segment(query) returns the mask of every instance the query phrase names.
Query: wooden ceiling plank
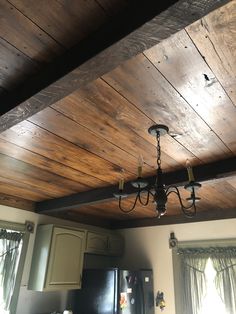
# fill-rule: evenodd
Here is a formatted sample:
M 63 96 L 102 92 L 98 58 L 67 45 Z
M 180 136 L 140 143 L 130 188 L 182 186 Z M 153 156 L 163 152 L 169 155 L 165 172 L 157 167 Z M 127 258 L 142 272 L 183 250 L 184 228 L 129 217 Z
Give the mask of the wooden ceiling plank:
M 130 1 L 131 4 L 132 0 L 97 0 L 97 1 L 100 5 L 105 11 L 109 16 L 113 16 L 119 12 L 127 6 Z
M 0 86 L 0 96 L 8 93 L 7 92 L 7 91 L 4 87 Z
M 207 208 L 209 209 L 209 205 L 214 206 L 214 208 L 218 208 L 222 209 L 227 208 L 232 208 L 232 204 L 225 196 L 220 189 L 216 187 L 216 182 L 215 180 L 213 184 L 210 183 L 212 182 L 204 182 L 202 187 L 202 191 L 200 192 L 199 190 L 199 196 L 202 197 L 206 197 L 204 198 L 208 200 L 208 203 L 206 207 Z M 221 182 L 221 186 L 222 185 L 226 183 Z
M 110 112 L 115 118 L 123 123 L 129 128 L 133 130 L 137 135 L 143 138 L 151 144 L 156 147 L 156 138 L 152 136 L 148 133 L 148 128 L 156 123 L 150 116 L 150 118 L 141 111 L 133 104 L 125 98 L 104 81 L 102 83 L 108 85 L 111 92 L 108 101 L 105 106 L 106 110 Z M 166 136 L 161 142 L 161 149 L 164 154 L 163 161 L 175 168 L 178 166 L 180 167 L 184 165 L 185 167 L 186 159 L 191 159 L 191 165 L 202 163 L 191 152 L 181 145 L 170 136 Z M 100 79 L 92 83 L 99 82 L 98 87 L 101 91 L 100 85 L 102 81 Z M 115 95 L 118 94 L 117 100 L 114 104 Z
M 91 215 L 105 217 L 113 221 L 114 220 L 135 219 L 137 218 L 154 217 L 155 215 L 154 211 L 151 210 L 143 207 L 141 208 L 137 208 L 131 213 L 126 213 L 126 214 L 120 211 L 118 207 L 117 202 L 105 202 L 107 203 L 102 203 L 94 205 L 87 205 L 80 207 L 77 209 L 73 209 L 73 212 L 83 214 L 81 213 L 86 213 Z M 132 207 L 129 200 L 125 200 L 125 204 L 124 206 L 128 207 Z
M 138 165 L 137 158 L 122 149 L 112 143 L 101 138 L 99 133 L 94 132 L 97 126 L 101 127 L 99 119 L 92 124 L 90 122 L 91 117 L 87 116 L 82 119 L 92 127 L 89 129 L 84 127 L 68 117 L 70 114 L 66 116 L 55 110 L 49 107 L 47 108 L 28 119 L 31 122 L 45 129 L 50 132 L 59 136 L 68 141 L 77 145 L 81 148 L 90 152 L 102 158 L 107 161 L 113 163 L 125 171 L 125 176 L 130 178 L 136 174 Z M 71 111 L 71 107 L 65 99 L 63 102 L 70 113 Z M 77 113 L 81 116 L 81 111 Z
M 27 200 L 24 199 L 19 197 L 12 196 L 1 193 L 0 196 L 0 204 L 3 205 L 15 208 L 23 209 L 25 210 L 32 211 L 33 213 L 34 209 L 34 202 Z
M 236 0 L 230 2 L 225 6 L 216 11 L 211 13 L 202 19 L 187 27 L 186 30 L 191 39 L 197 47 L 204 59 L 218 79 L 232 101 L 236 106 L 236 80 L 235 76 L 236 70 L 236 63 L 235 61 L 236 57 L 235 53 L 236 49 Z
M 221 203 L 217 196 L 217 192 L 216 190 L 212 190 L 208 184 L 209 181 L 204 181 L 206 182 L 202 182 L 202 188 L 198 191 L 197 192 L 197 196 L 200 197 L 200 201 L 197 204 L 197 212 L 213 209 L 220 209 L 222 208 Z M 172 205 L 171 208 L 171 215 L 176 214 L 182 214 L 181 208 L 180 207 L 177 203 L 178 209 L 175 213 L 172 210 Z M 189 196 L 186 192 L 188 191 L 184 191 L 186 193 L 183 193 L 184 187 L 183 189 L 181 186 L 181 195 L 183 195 L 183 199 L 185 199 Z M 228 203 L 227 205 L 224 207 L 227 207 Z M 215 182 L 217 182 L 216 179 Z M 176 202 L 176 197 L 175 200 Z
M 224 182 L 220 184 L 217 182 L 216 181 L 215 187 L 220 195 L 221 194 L 222 194 L 222 198 L 225 199 L 226 202 L 229 202 L 229 205 L 227 206 L 224 205 L 223 209 L 224 208 L 235 208 L 236 200 L 236 196 L 235 189 L 231 184 L 226 181 L 228 180 L 224 180 Z M 231 178 L 232 180 L 232 177 Z
M 51 197 L 58 197 L 60 196 L 74 193 L 78 191 L 75 185 L 73 185 L 73 181 L 67 179 L 38 168 L 27 163 L 7 156 L 0 153 L 0 165 L 1 163 L 0 172 L 0 176 L 3 177 L 8 178 L 19 183 L 28 185 L 30 189 L 31 188 Z
M 111 212 L 117 216 L 115 217 L 119 217 L 122 218 L 127 217 L 132 218 L 137 215 L 141 217 L 154 216 L 156 215 L 154 210 L 153 209 L 153 204 L 150 205 L 145 207 L 141 205 L 137 204 L 137 208 L 132 212 L 128 213 L 124 213 L 120 211 L 117 200 L 115 198 L 113 201 L 107 202 L 98 203 L 98 204 L 87 205 L 87 208 L 96 208 L 99 210 L 105 212 L 103 213 Z M 124 205 L 126 208 L 130 208 L 133 206 L 134 200 L 134 196 L 132 195 L 125 199 L 124 200 Z M 83 206 L 80 208 L 84 208 Z
M 185 147 L 203 162 L 209 162 L 221 158 L 232 155 L 232 154 L 217 136 L 212 132 L 210 127 L 202 120 L 183 98 L 161 74 L 151 62 L 143 55 L 139 55 L 123 64 L 111 72 L 103 76 L 103 79 L 127 99 L 131 102 L 140 110 L 157 123 L 167 125 L 172 133 L 176 134 L 175 140 Z M 165 142 L 165 136 L 161 142 Z M 172 71 L 174 66 L 171 64 Z M 154 49 L 158 49 L 159 45 Z
M 164 41 L 157 46 L 145 52 L 145 54 L 148 58 L 196 112 L 209 126 L 233 153 L 236 153 L 236 145 L 235 136 L 236 128 L 235 124 L 236 118 L 236 108 L 217 79 L 214 74 L 205 62 L 199 52 L 197 48 L 190 39 L 185 30 L 182 30 L 171 37 L 168 41 Z
M 33 190 L 29 185 L 19 182 L 16 181 L 12 179 L 6 178 L 0 176 L 0 188 L 2 193 L 11 197 L 18 197 L 23 198 L 30 201 L 37 202 L 47 199 L 50 199 L 50 196 L 46 195 L 41 191 L 40 192 L 36 189 Z
M 105 218 L 110 220 L 117 219 L 122 219 L 122 217 L 118 215 L 116 214 L 118 213 L 111 212 L 107 210 L 101 210 L 101 208 L 89 206 L 84 206 L 86 207 L 81 207 L 78 209 L 73 209 L 73 211 L 68 211 L 71 213 L 73 213 L 74 217 L 76 214 L 80 214 L 80 215 L 84 214 L 88 214 L 96 217 Z
M 16 88 L 17 84 L 23 80 L 30 77 L 38 71 L 38 67 L 37 64 L 13 46 L 6 41 L 0 38 L 0 49 L 1 53 L 0 58 L 0 67 L 1 71 L 0 80 L 0 86 L 6 90 L 11 90 Z M 8 97 L 9 93 L 4 93 L 2 97 Z M 1 109 L 5 106 L 1 101 Z M 3 111 L 0 109 L 0 113 Z
M 98 157 L 91 153 L 87 152 L 75 145 L 47 131 L 28 121 L 24 121 L 1 134 L 1 138 L 11 141 L 11 139 L 17 141 L 18 145 L 23 147 L 48 158 L 80 171 L 100 180 L 96 182 L 100 185 L 102 184 L 115 183 L 120 179 L 121 175 L 122 169 Z M 86 183 L 86 176 L 81 183 Z
M 39 154 L 39 153 L 31 151 L 32 147 L 29 145 L 24 146 L 24 141 L 21 140 L 19 135 L 13 132 L 13 130 L 8 130 L 6 136 L 4 138 L 2 133 L 0 136 L 1 140 L 0 141 L 0 151 L 6 155 L 25 162 L 37 167 L 57 174 L 61 176 L 77 182 L 81 183 L 81 187 L 84 186 L 90 187 L 90 189 L 98 186 L 104 184 L 104 182 L 94 177 L 88 175 L 80 171 L 49 158 Z M 7 141 L 3 139 L 7 137 Z
M 138 157 L 141 153 L 145 161 L 144 169 L 149 173 L 154 171 L 156 164 L 156 150 L 155 146 L 151 145 L 145 140 L 134 133 L 132 129 L 128 128 L 113 115 L 113 110 L 110 111 L 104 108 L 107 107 L 111 108 L 122 101 L 119 97 L 117 101 L 114 96 L 111 105 L 106 100 L 106 94 L 100 85 L 99 88 L 93 84 L 84 89 L 71 95 L 62 101 L 54 105 L 53 107 L 73 119 L 78 123 L 98 134 L 99 136 L 121 148 L 126 154 L 127 161 L 129 160 L 127 154 L 131 154 L 136 160 L 136 171 L 138 163 Z M 163 166 L 170 169 L 172 165 L 176 166 L 176 161 L 163 153 L 164 159 Z
M 146 142 L 156 147 L 156 139 L 148 133 L 148 128 L 156 123 L 144 114 L 103 80 L 99 79 L 65 98 L 77 101 L 73 110 L 67 110 L 69 106 L 65 104 L 65 99 L 53 105 L 53 107 L 62 110 L 67 116 L 70 111 L 70 116 L 74 117 L 79 121 L 88 127 L 95 123 L 89 123 L 88 119 L 82 119 L 81 115 L 78 110 L 88 117 L 92 115 L 99 122 L 95 127 L 95 131 L 105 138 L 120 146 L 129 152 L 134 145 L 133 154 L 137 156 L 141 154 L 143 156 L 145 163 L 148 163 L 155 167 L 156 165 L 156 148 L 154 154 L 149 153 L 154 150 L 146 148 Z M 194 164 L 195 156 L 185 149 L 170 137 L 164 139 L 167 145 L 162 146 L 163 158 L 163 169 L 169 169 L 179 167 L 184 164 L 187 158 L 192 159 Z M 95 117 L 97 113 L 97 117 L 101 114 L 101 118 L 99 119 Z M 171 150 L 168 148 L 168 144 L 171 145 Z M 174 155 L 174 158 L 169 156 Z M 102 117 L 104 120 L 102 124 Z
M 85 213 L 81 213 L 70 211 L 69 212 L 53 213 L 50 214 L 50 216 L 54 216 L 54 217 L 63 219 L 70 220 L 74 222 L 78 222 L 81 224 L 85 224 L 94 226 L 98 226 L 103 228 L 110 229 L 111 227 L 110 221 L 108 219 L 99 217 L 98 216 L 90 215 Z
M 46 33 L 23 14 L 10 3 L 5 0 L 0 1 L 0 8 L 1 16 L 5 17 L 0 19 L 0 37 L 5 40 L 26 55 L 35 61 L 41 63 L 47 63 L 60 54 L 65 51 L 61 46 Z
M 66 0 L 50 0 L 50 4 L 47 0 L 27 0 L 27 4 L 24 0 L 9 0 L 16 8 L 42 29 L 64 47 L 69 48 L 75 45 L 79 41 L 95 30 L 107 20 L 107 15 L 98 3 L 94 0 L 85 1 L 79 0 L 69 2 Z
M 236 192 L 236 177 L 232 177 L 228 179 L 227 181 L 235 190 L 235 194 Z
M 47 158 L 23 148 L 0 138 L 0 153 L 21 161 L 23 161 L 38 168 L 42 169 L 57 175 L 71 180 L 71 185 L 75 185 L 73 188 L 79 191 L 86 190 L 92 187 L 80 183 L 80 181 L 84 176 L 84 174 L 81 175 L 80 172 L 77 171 L 64 165 Z
M 155 218 L 149 218 L 132 220 L 115 221 L 112 222 L 112 228 L 115 229 L 121 229 L 141 227 L 154 226 L 168 225 L 175 224 L 203 222 L 215 220 L 226 219 L 236 218 L 236 209 L 223 210 L 221 209 L 214 209 L 216 210 L 211 210 L 198 213 L 193 219 L 187 218 L 183 215 L 169 216 L 164 215 L 166 216 L 161 217 L 161 219 Z
M 68 196 L 48 201 L 39 202 L 36 206 L 37 212 L 41 213 L 45 212 L 56 211 L 62 211 L 75 208 L 88 204 L 93 204 L 111 200 L 115 198 L 113 194 L 117 192 L 117 186 L 109 186 Z M 214 179 L 230 176 L 232 176 L 232 174 L 236 174 L 236 156 L 228 159 L 217 161 L 207 164 L 196 166 L 194 169 L 196 180 L 201 182 Z M 163 174 L 163 181 L 167 186 L 172 184 L 177 185 L 185 185 L 187 177 L 186 169 L 176 171 Z M 129 195 L 134 194 L 136 191 L 128 181 L 125 188 L 125 192 Z M 149 177 L 145 179 L 151 184 L 154 184 L 155 180 L 155 177 Z
M 18 87 L 9 96 L 0 98 L 2 115 L 0 119 L 0 132 L 31 116 L 37 112 L 50 105 L 74 91 L 113 69 L 118 65 L 135 55 L 149 48 L 200 18 L 216 8 L 221 6 L 229 1 L 225 0 L 178 0 L 180 1 L 169 0 L 161 3 L 152 0 L 139 3 L 134 6 L 131 5 L 126 9 L 110 23 L 106 24 L 96 32 L 52 63 L 43 71 L 33 79 L 27 81 Z

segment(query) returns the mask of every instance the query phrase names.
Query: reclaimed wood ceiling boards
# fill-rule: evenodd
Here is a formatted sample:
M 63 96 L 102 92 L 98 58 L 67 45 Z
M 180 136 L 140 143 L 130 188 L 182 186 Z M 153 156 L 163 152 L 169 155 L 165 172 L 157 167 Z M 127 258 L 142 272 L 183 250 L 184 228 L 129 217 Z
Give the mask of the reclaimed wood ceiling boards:
M 112 196 L 121 177 L 128 181 L 135 179 L 137 174 L 138 155 L 142 155 L 144 160 L 144 176 L 150 179 L 155 175 L 156 163 L 155 139 L 148 134 L 147 129 L 155 123 L 167 124 L 171 133 L 161 139 L 162 155 L 162 165 L 167 183 L 183 185 L 187 178 L 185 163 L 188 158 L 195 167 L 195 176 L 203 185 L 199 193 L 198 214 L 194 221 L 236 217 L 236 87 L 236 1 L 184 1 L 165 1 L 158 5 L 153 1 L 139 2 L 120 0 L 77 1 L 55 0 L 48 1 L 18 0 L 3 1 L 0 5 L 0 96 L 1 106 L 0 129 L 0 203 L 68 219 L 109 227 L 124 227 L 185 222 L 175 198 L 169 198 L 167 215 L 157 220 L 153 204 L 147 207 L 138 206 L 134 212 L 126 215 L 119 211 L 117 202 Z M 134 198 L 130 188 L 130 197 L 124 202 L 129 206 Z

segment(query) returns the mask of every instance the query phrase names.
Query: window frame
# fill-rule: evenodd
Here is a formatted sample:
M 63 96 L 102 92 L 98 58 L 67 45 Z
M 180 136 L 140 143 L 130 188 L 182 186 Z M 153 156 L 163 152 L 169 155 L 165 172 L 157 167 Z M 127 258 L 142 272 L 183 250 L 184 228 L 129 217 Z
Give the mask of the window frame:
M 34 224 L 31 222 L 26 221 L 25 224 L 11 222 L 5 221 L 0 220 L 0 229 L 8 229 L 8 230 L 21 232 L 24 234 L 22 240 L 22 246 L 16 277 L 15 284 L 12 296 L 10 310 L 10 314 L 15 314 L 16 312 L 21 283 L 24 267 L 27 252 L 30 234 L 33 230 L 34 228 Z M 31 226 L 33 229 L 29 230 L 28 226 Z
M 204 248 L 212 246 L 217 247 L 226 247 L 232 245 L 232 246 L 236 246 L 236 238 L 229 238 L 225 239 L 218 239 L 204 240 L 182 241 L 178 242 L 176 246 L 172 248 L 172 263 L 174 284 L 175 306 L 175 313 L 178 314 L 182 314 L 183 312 L 182 308 L 183 308 L 181 300 L 181 286 L 180 281 L 181 283 L 180 277 L 181 279 L 180 260 L 178 253 L 177 255 L 178 248 Z

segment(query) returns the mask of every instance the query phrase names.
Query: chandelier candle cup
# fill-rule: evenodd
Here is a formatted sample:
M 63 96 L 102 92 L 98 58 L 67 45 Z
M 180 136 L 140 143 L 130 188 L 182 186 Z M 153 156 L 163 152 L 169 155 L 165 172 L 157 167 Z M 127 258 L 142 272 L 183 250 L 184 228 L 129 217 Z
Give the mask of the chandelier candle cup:
M 143 206 L 147 206 L 151 202 L 155 204 L 157 216 L 159 218 L 165 214 L 169 195 L 174 193 L 178 200 L 179 200 L 180 208 L 186 217 L 193 218 L 196 214 L 196 202 L 200 200 L 200 198 L 196 197 L 196 190 L 200 188 L 201 184 L 195 181 L 194 178 L 192 168 L 189 161 L 187 161 L 186 165 L 188 173 L 189 181 L 184 187 L 190 193 L 190 197 L 186 199 L 189 203 L 186 207 L 183 203 L 179 189 L 177 186 L 173 185 L 166 187 L 163 181 L 163 176 L 161 164 L 161 149 L 160 140 L 161 136 L 168 134 L 169 130 L 167 126 L 157 124 L 159 125 L 154 125 L 148 129 L 148 133 L 156 137 L 157 144 L 156 148 L 157 154 L 157 170 L 156 174 L 155 183 L 151 185 L 145 180 L 141 177 L 142 173 L 142 166 L 139 162 L 138 173 L 138 178 L 130 183 L 136 190 L 136 196 L 134 202 L 130 208 L 124 208 L 122 205 L 122 199 L 127 196 L 123 191 L 124 184 L 120 182 L 119 185 L 119 192 L 113 195 L 118 199 L 119 203 L 119 209 L 124 213 L 128 213 L 132 212 L 135 208 L 137 203 Z

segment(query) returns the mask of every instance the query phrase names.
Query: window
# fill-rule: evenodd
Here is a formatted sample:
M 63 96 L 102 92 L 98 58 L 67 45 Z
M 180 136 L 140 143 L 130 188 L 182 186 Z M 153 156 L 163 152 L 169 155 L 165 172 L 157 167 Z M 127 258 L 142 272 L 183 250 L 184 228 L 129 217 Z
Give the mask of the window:
M 173 249 L 173 259 L 174 275 L 176 302 L 176 314 L 204 314 L 208 313 L 221 314 L 236 314 L 236 240 L 227 240 L 229 241 L 208 242 L 180 243 L 177 247 Z
M 203 298 L 201 311 L 200 309 L 199 314 L 207 314 L 211 313 L 218 314 L 227 314 L 225 308 L 224 304 L 219 295 L 216 288 L 214 280 L 215 280 L 216 276 L 216 270 L 215 270 L 211 259 L 209 258 L 208 258 L 205 269 L 206 283 L 206 292 L 204 297 Z
M 26 225 L 16 224 L 0 221 L 0 314 L 15 314 L 20 285 L 26 253 L 28 244 L 29 237 L 29 233 L 26 228 L 34 225 L 27 223 Z

